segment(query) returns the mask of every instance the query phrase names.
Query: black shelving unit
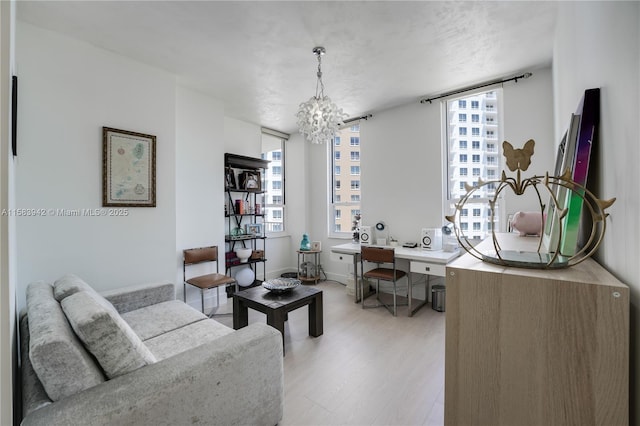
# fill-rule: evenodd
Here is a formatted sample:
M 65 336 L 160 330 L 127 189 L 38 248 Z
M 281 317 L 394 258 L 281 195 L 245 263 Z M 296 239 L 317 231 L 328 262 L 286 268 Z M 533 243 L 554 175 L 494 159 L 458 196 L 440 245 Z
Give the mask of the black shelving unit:
M 269 162 L 266 160 L 226 153 L 225 158 L 225 188 L 226 200 L 225 219 L 227 228 L 225 238 L 225 266 L 227 275 L 231 275 L 234 268 L 248 265 L 254 272 L 255 276 L 254 282 L 251 286 L 261 285 L 266 276 L 266 239 L 264 225 L 264 193 L 261 181 Z M 238 246 L 252 249 L 254 255 L 245 263 L 241 263 L 235 254 L 235 250 Z M 247 187 L 248 178 L 252 179 L 251 184 L 256 186 L 256 175 L 259 188 Z M 258 235 L 251 233 L 252 228 L 259 227 L 261 231 Z M 259 279 L 258 270 L 262 264 L 262 279 Z M 229 296 L 233 292 L 232 287 L 228 287 L 227 292 Z M 227 178 L 229 173 L 233 174 L 232 179 Z M 263 255 L 255 257 L 261 253 Z

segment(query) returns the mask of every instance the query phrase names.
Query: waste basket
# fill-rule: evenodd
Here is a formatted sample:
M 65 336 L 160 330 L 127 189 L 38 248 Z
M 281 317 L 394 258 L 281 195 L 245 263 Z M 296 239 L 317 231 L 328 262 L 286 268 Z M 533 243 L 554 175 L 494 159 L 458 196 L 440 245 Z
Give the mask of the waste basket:
M 432 294 L 432 309 L 439 312 L 445 312 L 445 285 L 433 285 L 431 290 Z

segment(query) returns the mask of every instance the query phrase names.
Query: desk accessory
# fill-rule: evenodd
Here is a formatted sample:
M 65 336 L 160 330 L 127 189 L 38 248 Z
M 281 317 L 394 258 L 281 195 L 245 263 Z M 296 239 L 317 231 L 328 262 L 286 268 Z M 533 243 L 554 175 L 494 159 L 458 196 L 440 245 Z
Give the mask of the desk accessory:
M 359 234 L 360 244 L 363 244 L 370 245 L 372 240 L 372 233 L 371 226 L 366 226 L 362 225 L 364 226 L 360 226 L 360 232 Z
M 440 228 L 423 228 L 421 232 L 421 248 L 425 250 L 440 250 L 442 247 L 442 232 Z
M 402 246 L 405 248 L 415 248 L 417 247 L 417 243 L 413 242 L 406 242 L 405 244 L 404 242 Z

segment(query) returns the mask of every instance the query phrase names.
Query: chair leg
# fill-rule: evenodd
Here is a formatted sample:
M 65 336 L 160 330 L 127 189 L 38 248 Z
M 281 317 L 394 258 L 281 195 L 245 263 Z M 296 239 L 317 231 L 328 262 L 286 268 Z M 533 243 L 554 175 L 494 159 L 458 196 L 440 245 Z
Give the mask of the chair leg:
M 397 288 L 396 281 L 393 281 L 393 316 L 397 316 Z
M 204 291 L 205 290 L 201 289 L 201 299 L 202 313 L 204 313 Z

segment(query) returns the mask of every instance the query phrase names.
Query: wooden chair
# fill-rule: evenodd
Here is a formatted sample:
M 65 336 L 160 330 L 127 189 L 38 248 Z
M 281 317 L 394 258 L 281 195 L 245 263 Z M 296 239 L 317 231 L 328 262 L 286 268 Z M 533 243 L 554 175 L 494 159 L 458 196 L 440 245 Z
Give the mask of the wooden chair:
M 220 295 L 219 290 L 221 286 L 225 288 L 227 284 L 235 284 L 235 291 L 239 290 L 236 280 L 233 278 L 219 273 L 218 260 L 218 250 L 217 246 L 211 246 L 209 247 L 195 248 L 183 250 L 183 297 L 186 304 L 186 285 L 188 284 L 199 288 L 201 292 L 201 297 L 202 311 L 204 314 L 204 291 L 209 289 L 216 288 L 217 293 L 216 302 L 216 307 L 208 317 L 216 316 L 215 312 L 217 311 L 220 305 L 219 300 Z M 216 266 L 216 272 L 189 278 L 186 278 L 186 270 L 188 266 L 205 263 L 206 262 L 214 262 Z M 231 313 L 226 314 L 217 314 L 220 315 L 231 315 Z
M 397 306 L 403 306 L 407 304 L 397 305 L 397 281 L 406 276 L 409 281 L 408 274 L 401 270 L 396 270 L 395 252 L 393 248 L 373 247 L 368 247 L 362 246 L 360 259 L 361 265 L 362 277 L 361 281 L 362 283 L 361 294 L 364 294 L 364 278 L 376 279 L 376 298 L 379 303 L 376 305 L 366 305 L 364 296 L 362 299 L 362 308 L 386 307 L 395 317 L 397 314 Z M 381 300 L 379 287 L 380 280 L 392 282 L 393 288 L 393 305 L 386 304 Z M 368 262 L 377 263 L 377 268 L 364 272 L 364 262 Z M 410 281 L 407 285 L 411 285 Z

